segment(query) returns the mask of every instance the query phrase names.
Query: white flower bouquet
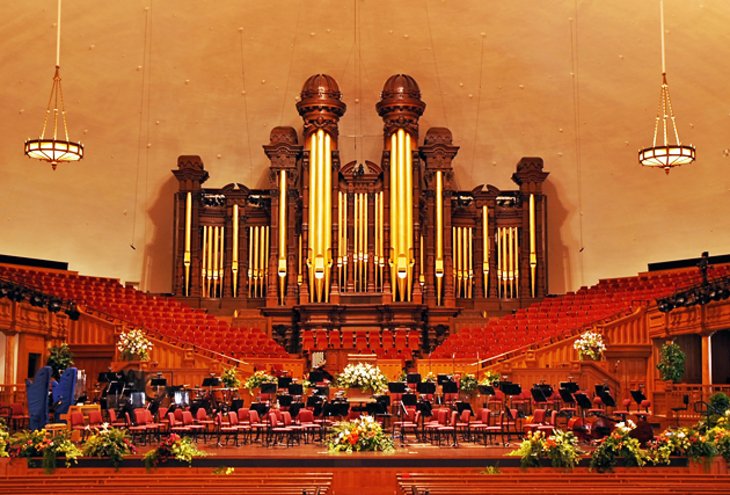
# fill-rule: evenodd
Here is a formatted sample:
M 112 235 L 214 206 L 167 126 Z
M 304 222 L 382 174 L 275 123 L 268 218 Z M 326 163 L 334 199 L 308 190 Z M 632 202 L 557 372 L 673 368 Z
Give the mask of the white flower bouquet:
M 587 329 L 574 343 L 573 348 L 578 351 L 579 358 L 582 359 L 600 360 L 606 348 L 601 334 Z
M 387 390 L 387 379 L 379 368 L 368 363 L 348 364 L 341 373 L 337 377 L 336 382 L 338 386 L 345 388 L 359 388 L 364 391 L 370 391 L 374 394 L 382 393 Z
M 126 332 L 122 332 L 119 337 L 117 344 L 117 348 L 121 354 L 123 360 L 145 360 L 149 359 L 149 352 L 152 347 L 152 343 L 147 338 L 144 332 L 140 329 L 133 329 Z

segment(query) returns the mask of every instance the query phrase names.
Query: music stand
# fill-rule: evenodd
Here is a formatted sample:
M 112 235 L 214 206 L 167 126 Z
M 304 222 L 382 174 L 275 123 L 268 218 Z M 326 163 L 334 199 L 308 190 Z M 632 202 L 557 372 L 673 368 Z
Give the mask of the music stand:
M 410 393 L 406 393 L 402 395 L 401 399 L 401 403 L 405 406 L 416 406 L 417 402 L 417 398 L 415 394 Z
M 547 403 L 548 399 L 545 394 L 545 392 L 543 388 L 536 385 L 531 388 L 531 393 L 533 400 L 537 403 Z
M 576 393 L 572 396 L 574 396 L 575 400 L 580 408 L 584 411 L 590 409 L 594 406 L 591 401 L 586 394 L 582 393 Z
M 281 389 L 287 389 L 290 384 L 292 383 L 292 377 L 279 377 L 277 381 L 278 381 L 278 388 Z
M 567 381 L 569 382 L 560 382 L 560 387 L 561 391 L 563 389 L 567 390 L 570 394 L 572 394 L 576 393 L 579 389 L 579 387 L 577 383 L 572 381 Z
M 292 383 L 288 385 L 288 391 L 290 395 L 295 396 L 299 396 L 303 395 L 303 385 L 300 383 Z
M 444 394 L 457 394 L 458 392 L 458 386 L 456 382 L 450 380 L 445 382 L 442 385 L 442 389 Z
M 418 383 L 416 388 L 419 393 L 425 395 L 431 395 L 435 394 L 436 390 L 436 384 L 432 382 L 422 382 Z
M 478 393 L 482 395 L 495 395 L 494 387 L 490 385 L 478 385 L 477 388 Z
M 637 404 L 638 407 L 640 407 L 642 402 L 646 400 L 646 397 L 641 390 L 631 390 L 630 393 L 632 397 Z
M 277 390 L 277 383 L 262 383 L 259 388 L 260 388 L 260 392 L 262 395 L 265 394 L 276 394 Z
M 449 375 L 445 374 L 438 374 L 437 377 L 437 381 L 438 385 L 442 385 L 447 382 L 451 381 L 451 377 Z
M 389 382 L 388 385 L 388 389 L 389 393 L 402 394 L 406 392 L 407 387 L 405 383 L 401 382 Z
M 406 382 L 409 384 L 417 384 L 421 382 L 421 374 L 419 373 L 408 373 L 406 378 Z
M 205 387 L 216 387 L 220 385 L 220 379 L 217 377 L 208 377 L 203 379 L 202 386 Z
M 329 387 L 325 386 L 317 386 L 315 390 L 314 395 L 322 396 L 324 397 L 328 397 L 329 395 Z
M 455 403 L 459 416 L 465 410 L 473 411 L 472 407 L 470 403 L 465 401 L 457 401 Z
M 293 401 L 293 397 L 290 395 L 278 395 L 277 398 L 280 408 L 285 407 L 283 408 L 287 408 L 290 407 Z
M 615 400 L 610 393 L 608 389 L 608 387 L 607 387 L 600 393 L 598 393 L 598 395 L 605 406 L 608 407 L 615 408 L 616 404 Z
M 521 394 L 522 390 L 520 385 L 510 382 L 500 382 L 500 388 L 504 394 L 508 396 L 512 396 Z
M 309 372 L 309 381 L 313 384 L 315 384 L 323 381 L 324 380 L 324 376 L 322 372 L 318 370 L 314 370 Z

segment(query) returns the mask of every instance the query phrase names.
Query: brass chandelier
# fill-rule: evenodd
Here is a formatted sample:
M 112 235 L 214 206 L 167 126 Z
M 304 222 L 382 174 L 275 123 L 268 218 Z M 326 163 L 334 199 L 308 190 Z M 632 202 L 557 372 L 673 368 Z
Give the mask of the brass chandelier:
M 639 151 L 638 158 L 641 165 L 649 167 L 663 168 L 668 175 L 671 168 L 692 163 L 696 156 L 696 149 L 691 145 L 682 145 L 679 136 L 676 124 L 676 119 L 673 113 L 666 72 L 665 49 L 664 20 L 663 0 L 660 0 L 661 61 L 662 67 L 662 80 L 659 107 L 655 122 L 652 146 Z M 657 139 L 661 122 L 663 144 L 657 144 Z M 669 141 L 670 127 L 675 139 L 674 145 Z
M 58 0 L 56 54 L 56 62 L 51 91 L 39 139 L 29 139 L 25 141 L 24 154 L 30 158 L 42 160 L 50 163 L 54 171 L 59 162 L 68 162 L 77 161 L 83 158 L 84 148 L 82 144 L 70 140 L 67 127 L 60 72 L 60 45 L 61 23 L 61 0 Z M 62 121 L 63 131 L 61 137 L 59 137 L 59 115 Z M 48 129 L 51 136 L 45 137 Z M 49 130 L 49 118 L 52 122 Z

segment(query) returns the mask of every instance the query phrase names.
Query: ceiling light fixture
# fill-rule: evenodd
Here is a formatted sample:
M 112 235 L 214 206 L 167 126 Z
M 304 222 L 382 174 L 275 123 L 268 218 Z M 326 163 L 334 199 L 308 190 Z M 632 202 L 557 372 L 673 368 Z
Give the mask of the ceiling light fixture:
M 692 163 L 697 155 L 694 147 L 690 145 L 681 145 L 675 119 L 672 108 L 666 73 L 664 19 L 663 0 L 660 1 L 661 62 L 662 66 L 662 79 L 659 108 L 656 118 L 652 146 L 640 150 L 638 156 L 640 164 L 644 166 L 663 168 L 668 175 L 671 168 Z M 676 144 L 671 144 L 668 140 L 668 129 L 670 125 L 673 132 Z M 663 145 L 657 145 L 657 137 L 660 125 L 660 120 L 663 137 Z
M 30 158 L 42 160 L 50 163 L 54 171 L 59 162 L 65 162 L 78 161 L 83 157 L 84 151 L 83 145 L 74 141 L 70 141 L 67 127 L 61 82 L 60 69 L 60 45 L 61 23 L 61 0 L 58 0 L 56 50 L 56 64 L 52 87 L 39 139 L 28 139 L 24 146 L 24 154 Z M 63 124 L 63 140 L 58 137 L 59 130 L 58 126 L 59 113 Z M 46 137 L 46 132 L 49 122 L 49 118 L 52 119 L 52 137 Z

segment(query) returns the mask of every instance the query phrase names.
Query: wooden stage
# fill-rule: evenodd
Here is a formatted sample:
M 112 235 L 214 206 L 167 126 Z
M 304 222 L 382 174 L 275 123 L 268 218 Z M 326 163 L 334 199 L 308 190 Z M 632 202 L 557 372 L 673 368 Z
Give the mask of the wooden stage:
M 149 474 L 150 482 L 161 477 L 175 477 L 177 473 L 187 476 L 198 473 L 209 478 L 213 470 L 231 466 L 236 474 L 253 473 L 269 476 L 282 476 L 309 473 L 329 473 L 333 475 L 330 494 L 394 495 L 397 489 L 397 475 L 405 473 L 426 473 L 452 476 L 480 474 L 489 466 L 498 469 L 500 477 L 521 476 L 525 474 L 519 467 L 519 457 L 504 456 L 517 446 L 490 446 L 462 444 L 457 447 L 436 446 L 416 443 L 397 448 L 394 453 L 329 453 L 323 444 L 265 447 L 258 444 L 238 446 L 216 446 L 214 442 L 205 444 L 201 441 L 199 446 L 209 453 L 208 457 L 194 459 L 192 469 L 185 465 L 160 467 Z M 27 467 L 25 459 L 0 462 L 0 475 L 6 476 L 34 474 L 40 484 L 53 485 L 53 478 L 92 473 L 108 477 L 131 475 L 139 476 L 146 473 L 140 456 L 145 452 L 143 447 L 138 454 L 125 459 L 119 471 L 115 472 L 107 459 L 80 459 L 78 466 L 67 469 L 60 466 L 53 475 L 44 475 L 41 469 Z M 667 473 L 689 472 L 686 459 L 680 459 L 671 466 L 658 468 Z M 575 470 L 588 471 L 585 466 Z

